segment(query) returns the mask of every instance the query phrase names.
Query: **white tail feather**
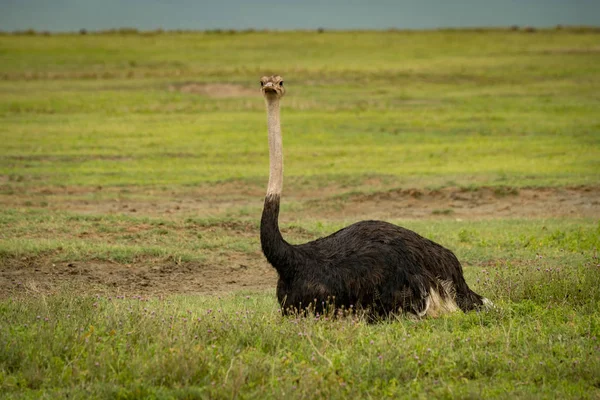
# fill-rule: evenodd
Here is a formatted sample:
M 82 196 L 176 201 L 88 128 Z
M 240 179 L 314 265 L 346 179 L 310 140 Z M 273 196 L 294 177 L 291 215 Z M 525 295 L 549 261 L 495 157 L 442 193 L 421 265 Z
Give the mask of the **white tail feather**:
M 443 314 L 448 313 L 454 312 L 460 310 L 456 303 L 453 296 L 446 295 L 444 299 L 436 289 L 432 288 L 430 290 L 430 295 L 428 298 L 428 306 L 425 312 L 428 316 L 433 317 L 437 317 Z
M 483 307 L 487 310 L 495 308 L 495 306 L 493 302 L 486 298 L 482 298 Z

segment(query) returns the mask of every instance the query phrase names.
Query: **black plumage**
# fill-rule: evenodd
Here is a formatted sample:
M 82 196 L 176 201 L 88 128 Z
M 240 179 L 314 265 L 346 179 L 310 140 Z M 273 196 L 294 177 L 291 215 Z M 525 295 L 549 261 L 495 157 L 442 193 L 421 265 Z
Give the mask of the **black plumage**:
M 400 312 L 407 312 L 424 316 L 431 300 L 432 290 L 444 301 L 455 301 L 461 310 L 468 311 L 483 305 L 483 298 L 471 290 L 464 279 L 460 262 L 450 250 L 407 229 L 382 221 L 361 221 L 344 228 L 326 237 L 300 245 L 291 245 L 284 240 L 279 230 L 278 221 L 280 202 L 279 196 L 266 196 L 261 221 L 261 243 L 263 252 L 271 265 L 275 267 L 279 275 L 277 296 L 284 312 L 301 310 L 310 305 L 317 312 L 324 312 L 324 303 L 334 306 L 367 310 L 370 315 L 384 317 Z

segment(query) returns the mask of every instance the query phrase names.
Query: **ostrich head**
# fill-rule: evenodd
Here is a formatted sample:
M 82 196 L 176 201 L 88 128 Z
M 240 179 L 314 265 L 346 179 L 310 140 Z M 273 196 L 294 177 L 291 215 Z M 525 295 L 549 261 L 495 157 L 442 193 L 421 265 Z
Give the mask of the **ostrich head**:
M 267 100 L 277 99 L 283 97 L 285 93 L 284 83 L 282 77 L 278 75 L 271 76 L 264 76 L 260 79 L 261 89 L 263 94 Z

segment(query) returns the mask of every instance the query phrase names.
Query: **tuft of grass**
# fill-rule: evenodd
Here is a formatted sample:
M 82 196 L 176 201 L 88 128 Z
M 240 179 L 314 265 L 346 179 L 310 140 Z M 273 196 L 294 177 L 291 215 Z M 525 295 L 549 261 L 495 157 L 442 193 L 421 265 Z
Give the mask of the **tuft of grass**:
M 596 255 L 588 258 L 580 264 L 573 266 L 556 265 L 551 262 L 544 262 L 544 256 L 538 255 L 535 260 L 523 263 L 503 262 L 497 262 L 486 267 L 478 273 L 477 283 L 482 284 L 489 296 L 503 302 L 519 303 L 523 307 L 533 304 L 545 308 L 550 308 L 562 305 L 568 305 L 575 310 L 581 310 L 587 313 L 595 311 L 586 307 L 597 305 L 600 299 L 600 292 L 593 288 L 600 284 L 600 261 Z
M 510 196 L 515 196 L 519 194 L 519 192 L 518 188 L 501 186 L 498 186 L 494 188 L 494 194 L 499 197 Z
M 434 215 L 451 215 L 455 212 L 454 211 L 453 209 L 436 209 L 432 211 L 433 216 Z

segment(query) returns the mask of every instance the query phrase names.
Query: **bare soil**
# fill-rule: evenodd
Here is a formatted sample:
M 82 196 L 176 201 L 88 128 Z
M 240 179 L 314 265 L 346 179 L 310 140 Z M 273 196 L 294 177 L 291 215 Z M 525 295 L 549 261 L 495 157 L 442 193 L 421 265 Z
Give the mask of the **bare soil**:
M 575 217 L 600 218 L 600 187 L 574 187 L 570 188 L 481 188 L 474 190 L 459 188 L 446 188 L 438 190 L 400 189 L 383 190 L 372 193 L 345 194 L 338 188 L 298 191 L 289 194 L 283 201 L 295 206 L 282 210 L 281 220 L 284 227 L 287 222 L 307 218 L 319 220 L 354 222 L 363 219 L 391 219 L 395 220 L 438 219 L 466 220 L 500 218 L 530 218 Z M 268 265 L 258 247 L 251 253 L 233 252 L 205 262 L 183 262 L 173 259 L 142 259 L 126 264 L 93 260 L 78 262 L 55 262 L 56 254 L 44 254 L 33 257 L 9 258 L 0 260 L 0 296 L 31 292 L 53 292 L 67 288 L 89 292 L 105 292 L 136 295 L 161 295 L 183 293 L 214 293 L 244 290 L 256 291 L 274 289 L 277 277 L 275 271 Z M 232 210 L 249 209 L 259 218 L 262 202 L 263 188 L 230 184 L 174 191 L 162 189 L 153 190 L 138 188 L 120 189 L 52 187 L 40 187 L 0 194 L 0 204 L 11 208 L 39 207 L 85 214 L 133 214 L 143 216 L 179 219 L 191 216 L 223 216 Z M 236 224 L 225 227 L 231 235 L 258 235 L 249 224 Z M 215 232 L 209 229 L 204 234 Z

